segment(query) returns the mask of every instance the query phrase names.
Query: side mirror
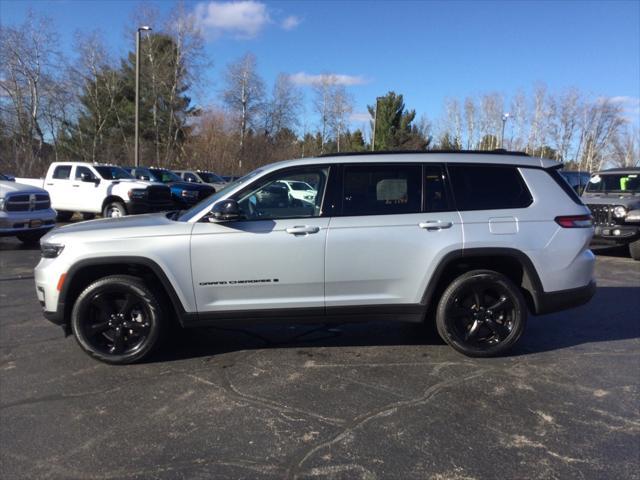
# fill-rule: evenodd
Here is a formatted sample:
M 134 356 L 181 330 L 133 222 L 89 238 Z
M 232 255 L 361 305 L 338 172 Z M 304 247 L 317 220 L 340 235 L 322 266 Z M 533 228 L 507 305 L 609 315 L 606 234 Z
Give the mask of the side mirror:
M 227 199 L 221 201 L 214 204 L 211 210 L 211 214 L 214 219 L 223 221 L 228 220 L 234 220 L 242 218 L 242 214 L 241 210 L 237 201 L 233 199 Z
M 84 182 L 93 183 L 97 185 L 100 181 L 99 179 L 85 173 L 81 173 L 80 176 L 81 181 Z

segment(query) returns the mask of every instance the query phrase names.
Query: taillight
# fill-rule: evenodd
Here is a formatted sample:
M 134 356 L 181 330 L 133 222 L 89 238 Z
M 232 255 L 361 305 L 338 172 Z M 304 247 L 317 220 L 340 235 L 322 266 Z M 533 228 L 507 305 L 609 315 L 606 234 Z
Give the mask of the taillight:
M 577 215 L 575 216 L 559 216 L 555 218 L 556 223 L 558 223 L 561 227 L 566 228 L 591 228 L 593 225 L 593 219 L 591 215 Z

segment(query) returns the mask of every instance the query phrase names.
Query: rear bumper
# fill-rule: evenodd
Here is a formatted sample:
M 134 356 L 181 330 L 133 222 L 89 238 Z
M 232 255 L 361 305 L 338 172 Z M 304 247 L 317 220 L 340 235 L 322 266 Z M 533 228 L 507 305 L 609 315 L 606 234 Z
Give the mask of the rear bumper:
M 552 292 L 545 292 L 538 295 L 536 305 L 537 309 L 536 313 L 538 315 L 551 313 L 576 307 L 588 303 L 594 295 L 596 291 L 596 283 L 594 279 L 590 283 L 582 287 L 571 289 Z

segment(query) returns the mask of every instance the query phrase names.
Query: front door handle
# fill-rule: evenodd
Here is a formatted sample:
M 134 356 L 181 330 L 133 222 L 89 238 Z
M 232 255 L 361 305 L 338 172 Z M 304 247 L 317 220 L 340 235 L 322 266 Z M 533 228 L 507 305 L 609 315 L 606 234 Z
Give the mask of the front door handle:
M 451 228 L 453 224 L 452 222 L 432 221 L 426 221 L 418 224 L 420 228 L 425 229 L 429 231 L 434 231 Z
M 286 232 L 290 234 L 297 235 L 302 235 L 318 233 L 320 231 L 320 227 L 314 226 L 296 226 L 292 227 L 286 228 Z

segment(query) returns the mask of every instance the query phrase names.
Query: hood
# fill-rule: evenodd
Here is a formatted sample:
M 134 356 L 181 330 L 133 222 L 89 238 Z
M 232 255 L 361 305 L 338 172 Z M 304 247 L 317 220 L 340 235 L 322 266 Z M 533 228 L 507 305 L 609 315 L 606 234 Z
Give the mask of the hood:
M 640 208 L 640 196 L 637 194 L 612 194 L 590 193 L 584 193 L 581 198 L 584 204 L 605 205 L 621 205 L 626 207 L 629 209 L 636 209 Z
M 0 194 L 12 193 L 13 192 L 27 193 L 48 194 L 45 190 L 34 186 L 22 184 L 11 181 L 0 181 Z
M 47 240 L 57 236 L 69 234 L 73 235 L 86 232 L 96 233 L 97 232 L 113 234 L 119 230 L 123 231 L 126 229 L 155 227 L 174 223 L 166 217 L 167 213 L 153 213 L 155 214 L 134 215 L 117 218 L 101 219 L 85 221 L 66 225 L 56 228 L 44 237 Z

